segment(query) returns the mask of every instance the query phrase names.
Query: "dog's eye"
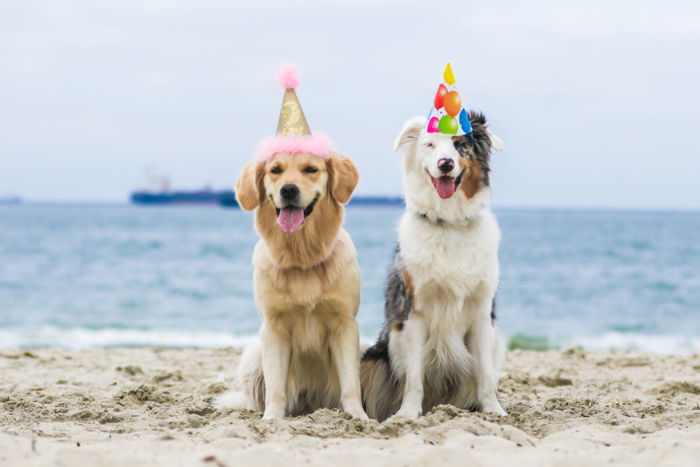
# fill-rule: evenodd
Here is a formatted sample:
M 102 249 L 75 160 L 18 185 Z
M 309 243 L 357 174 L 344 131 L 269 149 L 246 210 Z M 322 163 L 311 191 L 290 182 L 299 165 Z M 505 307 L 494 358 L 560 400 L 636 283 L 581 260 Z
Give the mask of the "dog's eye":
M 304 173 L 308 174 L 312 174 L 318 172 L 318 170 L 316 167 L 312 166 L 306 166 L 303 170 Z
M 425 146 L 432 149 L 433 148 L 435 147 L 433 143 L 431 142 L 428 142 L 424 143 Z
M 282 169 L 280 166 L 275 166 L 269 171 L 273 174 L 281 174 L 283 170 Z

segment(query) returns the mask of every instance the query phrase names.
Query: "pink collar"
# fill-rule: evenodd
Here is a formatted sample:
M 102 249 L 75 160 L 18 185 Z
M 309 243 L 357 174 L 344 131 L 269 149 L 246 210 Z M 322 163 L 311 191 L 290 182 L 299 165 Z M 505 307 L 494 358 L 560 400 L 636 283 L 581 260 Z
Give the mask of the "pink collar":
M 336 246 L 338 242 L 337 238 L 336 238 L 329 251 L 329 253 L 325 258 L 318 262 L 314 263 L 309 266 L 309 268 L 314 268 L 322 265 L 330 259 L 333 255 L 335 251 Z
M 337 237 L 336 239 L 331 247 L 328 255 L 320 261 L 310 264 L 306 269 L 312 269 L 320 266 L 327 262 L 333 255 L 335 251 L 338 241 Z M 291 267 L 298 267 L 296 266 L 284 267 L 278 264 L 274 259 L 270 258 L 271 260 L 278 269 L 288 269 Z

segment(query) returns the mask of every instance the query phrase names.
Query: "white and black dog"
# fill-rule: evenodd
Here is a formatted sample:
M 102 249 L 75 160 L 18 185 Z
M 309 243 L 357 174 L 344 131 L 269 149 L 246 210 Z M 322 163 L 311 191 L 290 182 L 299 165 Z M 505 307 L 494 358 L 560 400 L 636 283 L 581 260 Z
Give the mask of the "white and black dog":
M 506 415 L 496 395 L 503 352 L 500 334 L 495 326 L 495 296 L 499 278 L 498 250 L 501 232 L 490 208 L 489 158 L 492 149 L 502 150 L 502 142 L 487 127 L 485 118 L 481 113 L 469 112 L 472 134 L 457 136 L 426 132 L 426 118 L 418 117 L 407 121 L 395 143 L 395 149 L 404 152 L 403 171 L 406 196 L 406 210 L 399 224 L 399 242 L 386 284 L 385 324 L 377 342 L 364 353 L 361 366 L 363 403 L 369 416 L 382 421 L 391 416 L 414 419 L 439 404 L 451 404 L 458 407 Z

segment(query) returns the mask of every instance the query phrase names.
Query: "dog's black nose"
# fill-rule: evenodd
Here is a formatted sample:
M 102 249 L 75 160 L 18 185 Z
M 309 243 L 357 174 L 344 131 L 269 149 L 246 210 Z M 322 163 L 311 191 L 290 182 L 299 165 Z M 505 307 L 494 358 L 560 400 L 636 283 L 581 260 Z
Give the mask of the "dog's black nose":
M 293 184 L 284 184 L 280 189 L 280 194 L 283 199 L 288 200 L 293 200 L 299 195 L 300 191 L 297 185 Z
M 454 169 L 454 163 L 453 159 L 447 158 L 443 158 L 438 161 L 437 165 L 440 171 L 444 173 L 448 173 Z

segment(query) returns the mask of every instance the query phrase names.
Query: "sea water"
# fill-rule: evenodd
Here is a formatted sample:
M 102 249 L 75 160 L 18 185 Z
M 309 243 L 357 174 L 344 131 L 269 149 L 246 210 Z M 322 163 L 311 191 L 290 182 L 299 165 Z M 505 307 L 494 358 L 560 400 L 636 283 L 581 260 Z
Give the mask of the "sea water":
M 141 345 L 196 346 L 242 345 L 254 338 L 260 323 L 253 299 L 251 253 L 257 238 L 252 226 L 252 215 L 236 209 L 177 207 L 26 205 L 0 207 L 0 347 L 62 346 L 68 348 Z M 575 346 L 590 349 L 624 348 L 676 353 L 700 350 L 700 213 L 524 210 L 495 209 L 503 234 L 500 253 L 501 281 L 497 297 L 498 323 L 511 348 L 561 348 Z M 383 286 L 395 243 L 397 221 L 404 210 L 394 207 L 348 207 L 345 224 L 357 247 L 362 274 L 362 301 L 358 317 L 363 338 L 370 342 L 376 337 L 383 320 Z

